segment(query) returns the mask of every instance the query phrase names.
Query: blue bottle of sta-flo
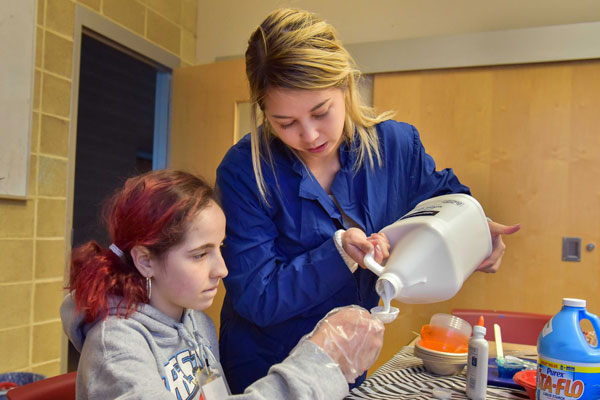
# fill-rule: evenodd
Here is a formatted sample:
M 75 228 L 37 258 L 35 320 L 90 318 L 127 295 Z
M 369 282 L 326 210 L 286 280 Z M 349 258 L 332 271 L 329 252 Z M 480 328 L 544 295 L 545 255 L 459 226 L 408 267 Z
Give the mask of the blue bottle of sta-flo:
M 593 346 L 588 343 L 582 331 L 580 324 L 581 320 L 589 320 L 594 328 L 597 338 L 600 331 L 600 318 L 586 310 L 586 300 L 564 298 L 562 309 L 545 326 L 539 336 L 537 345 L 538 357 L 536 399 L 570 400 L 575 399 L 600 399 L 600 350 L 597 345 Z

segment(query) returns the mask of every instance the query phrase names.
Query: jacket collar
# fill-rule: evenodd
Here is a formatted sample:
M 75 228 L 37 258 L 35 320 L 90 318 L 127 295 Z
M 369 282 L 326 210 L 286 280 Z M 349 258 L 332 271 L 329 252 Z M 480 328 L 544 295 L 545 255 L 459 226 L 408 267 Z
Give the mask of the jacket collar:
M 359 217 L 359 208 L 350 183 L 354 175 L 354 163 L 356 159 L 357 140 L 350 146 L 347 141 L 342 142 L 338 150 L 341 164 L 341 170 L 335 177 L 332 188 L 333 195 L 346 214 L 360 225 L 361 221 Z M 291 164 L 292 170 L 300 177 L 300 181 L 298 193 L 298 197 L 310 200 L 316 200 L 328 215 L 332 218 L 342 222 L 342 216 L 338 207 L 331 198 L 324 190 L 310 171 L 297 155 L 278 139 L 278 141 L 282 148 L 284 156 L 288 159 Z

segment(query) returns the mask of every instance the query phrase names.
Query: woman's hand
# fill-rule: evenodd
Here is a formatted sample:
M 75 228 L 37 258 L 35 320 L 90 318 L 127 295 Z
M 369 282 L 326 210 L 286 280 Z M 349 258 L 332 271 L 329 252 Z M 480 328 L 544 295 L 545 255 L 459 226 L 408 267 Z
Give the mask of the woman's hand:
M 501 235 L 505 234 L 508 235 L 517 232 L 520 228 L 520 224 L 512 225 L 509 226 L 500 224 L 492 221 L 488 221 L 489 226 L 492 238 L 492 254 L 487 258 L 477 267 L 477 271 L 480 271 L 490 273 L 495 273 L 499 269 L 506 246 L 503 241 Z
M 363 260 L 365 255 L 371 252 L 374 252 L 374 260 L 380 264 L 389 257 L 390 244 L 385 234 L 381 233 L 375 233 L 367 237 L 363 231 L 357 228 L 350 228 L 341 235 L 342 246 L 348 255 L 363 268 L 366 268 Z
M 347 381 L 351 383 L 374 363 L 380 352 L 383 342 L 384 326 L 382 322 L 371 316 L 368 311 L 358 306 L 346 306 L 348 307 L 337 308 L 331 311 L 319 322 L 315 328 L 307 337 L 325 351 L 340 368 Z

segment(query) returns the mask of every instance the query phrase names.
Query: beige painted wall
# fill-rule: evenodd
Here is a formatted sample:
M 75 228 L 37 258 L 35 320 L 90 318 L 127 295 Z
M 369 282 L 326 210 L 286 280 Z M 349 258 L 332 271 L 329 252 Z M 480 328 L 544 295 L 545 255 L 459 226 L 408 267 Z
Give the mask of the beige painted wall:
M 61 373 L 61 326 L 59 314 L 59 305 L 62 299 L 63 277 L 66 265 L 67 233 L 71 230 L 67 220 L 68 164 L 74 162 L 68 156 L 69 135 L 73 141 L 75 132 L 69 133 L 72 74 L 73 37 L 76 3 L 81 4 L 117 24 L 161 47 L 183 60 L 182 66 L 193 64 L 195 59 L 195 43 L 197 0 L 38 0 L 33 114 L 30 159 L 29 197 L 26 201 L 0 200 L 0 320 L 0 373 L 11 371 L 32 371 L 51 376 Z
M 197 64 L 211 63 L 220 58 L 238 56 L 244 53 L 249 35 L 269 12 L 279 7 L 291 6 L 315 12 L 335 26 L 345 44 L 478 32 L 596 21 L 600 21 L 600 2 L 596 0 L 452 0 L 379 0 L 375 1 L 359 0 L 265 0 L 257 1 L 236 0 L 200 1 L 198 7 L 197 37 L 205 39 L 197 42 Z

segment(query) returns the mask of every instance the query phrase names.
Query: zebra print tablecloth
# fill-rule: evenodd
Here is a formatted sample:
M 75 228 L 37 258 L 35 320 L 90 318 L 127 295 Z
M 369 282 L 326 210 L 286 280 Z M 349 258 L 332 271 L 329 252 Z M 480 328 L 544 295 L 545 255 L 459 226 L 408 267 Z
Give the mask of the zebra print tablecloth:
M 433 399 L 432 390 L 436 388 L 444 388 L 450 390 L 452 394 L 452 399 L 467 399 L 465 392 L 466 383 L 465 372 L 454 376 L 437 376 L 426 371 L 421 360 L 413 355 L 413 347 L 405 347 L 390 360 L 376 371 L 360 386 L 352 390 L 346 400 L 379 399 L 419 399 L 426 400 Z M 488 386 L 487 390 L 486 399 L 528 399 L 526 392 L 514 389 Z

